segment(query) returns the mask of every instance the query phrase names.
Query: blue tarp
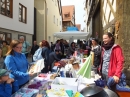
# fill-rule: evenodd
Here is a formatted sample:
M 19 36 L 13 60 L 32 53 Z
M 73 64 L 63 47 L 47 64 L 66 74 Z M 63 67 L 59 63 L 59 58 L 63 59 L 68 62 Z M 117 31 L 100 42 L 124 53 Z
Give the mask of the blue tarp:
M 67 27 L 67 31 L 78 31 L 78 28 L 76 27 Z

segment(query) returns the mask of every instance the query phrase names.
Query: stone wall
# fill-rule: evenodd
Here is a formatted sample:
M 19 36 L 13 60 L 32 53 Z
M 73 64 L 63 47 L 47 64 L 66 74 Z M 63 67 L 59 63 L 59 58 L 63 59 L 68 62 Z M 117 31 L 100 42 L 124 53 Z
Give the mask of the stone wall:
M 129 3 L 130 5 L 130 0 L 116 0 L 116 13 L 115 13 L 116 15 L 113 21 L 109 22 L 108 23 L 104 28 L 103 25 L 98 25 L 97 18 L 99 19 L 100 17 L 101 21 L 102 23 L 103 19 L 102 21 L 103 17 L 103 1 L 105 0 L 100 0 L 100 16 L 99 18 L 98 16 L 98 14 L 94 20 L 93 18 L 93 23 L 96 23 L 92 25 L 95 26 L 97 26 L 97 27 L 91 27 L 93 28 L 93 34 L 94 35 L 95 33 L 94 32 L 96 32 L 98 26 L 100 26 L 100 30 L 102 33 L 101 35 L 106 31 L 104 30 L 106 30 L 111 27 L 114 27 L 114 23 L 117 21 L 121 22 L 120 23 L 118 34 L 118 38 L 116 38 L 116 43 L 120 45 L 122 48 L 125 59 L 125 63 L 124 66 L 128 68 L 129 66 L 130 68 L 130 7 Z M 102 39 L 102 37 L 101 36 L 98 38 Z
M 118 44 L 120 44 L 123 50 L 123 51 L 125 58 L 125 66 L 128 67 L 130 66 L 130 52 L 129 54 L 130 50 L 130 13 L 129 8 L 130 10 L 130 6 L 129 3 L 130 5 L 130 0 L 118 0 L 117 4 L 116 19 L 117 20 L 120 22 L 119 33 L 117 41 Z
M 129 3 L 130 5 L 130 0 L 118 0 L 117 5 L 116 20 L 118 20 L 120 23 L 119 32 L 119 36 L 117 40 L 116 38 L 117 43 L 120 44 L 123 50 L 124 57 L 125 57 L 124 72 L 126 75 L 126 80 L 128 85 L 130 86 L 130 74 L 129 76 L 130 72 L 130 67 L 129 69 L 130 65 L 130 13 L 129 8 L 130 10 L 130 6 Z

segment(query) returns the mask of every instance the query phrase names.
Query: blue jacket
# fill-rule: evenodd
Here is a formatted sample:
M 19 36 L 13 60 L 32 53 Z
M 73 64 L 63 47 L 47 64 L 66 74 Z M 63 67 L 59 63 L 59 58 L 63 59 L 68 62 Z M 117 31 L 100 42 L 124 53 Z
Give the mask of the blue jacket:
M 51 52 L 49 48 L 45 47 L 42 48 L 42 53 L 41 54 L 43 59 L 44 57 L 44 62 L 48 64 L 49 62 L 49 55 Z
M 0 97 L 11 97 L 12 93 L 16 92 L 19 88 L 18 85 L 17 81 L 16 81 L 12 83 L 12 87 L 10 84 L 4 83 L 0 83 Z
M 29 74 L 27 72 L 28 68 L 28 64 L 29 64 L 24 54 L 20 53 L 14 52 L 14 55 L 8 55 L 5 60 L 5 62 L 7 69 L 11 71 L 10 76 L 10 78 L 13 78 L 18 81 L 18 85 L 22 85 L 26 83 L 28 80 L 29 82 Z
M 108 88 L 111 89 L 111 86 L 115 84 L 116 84 L 116 89 L 116 90 L 121 91 L 130 92 L 130 88 L 126 87 L 126 77 L 124 73 L 123 72 L 120 78 L 119 83 L 117 85 L 115 82 L 113 77 L 109 77 L 107 84 Z

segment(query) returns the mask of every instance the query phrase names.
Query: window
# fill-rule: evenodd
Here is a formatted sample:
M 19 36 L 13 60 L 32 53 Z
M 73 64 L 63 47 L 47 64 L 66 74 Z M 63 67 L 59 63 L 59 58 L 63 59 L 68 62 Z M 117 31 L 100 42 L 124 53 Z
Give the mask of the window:
M 2 41 L 7 41 L 7 42 L 9 45 L 12 39 L 12 34 L 11 33 L 1 32 L 0 30 L 0 48 L 2 45 Z
M 57 27 L 58 25 L 58 18 L 57 20 Z
M 19 4 L 19 20 L 20 22 L 27 23 L 27 8 L 21 4 Z
M 59 21 L 59 25 L 61 25 L 61 21 Z
M 69 17 L 69 14 L 65 14 L 65 17 Z
M 4 15 L 8 17 L 12 18 L 13 8 L 13 0 L 0 0 L 0 14 Z
M 47 16 L 48 14 L 48 7 L 46 10 Z
M 70 13 L 68 12 L 64 14 L 65 18 L 66 18 L 70 17 Z
M 53 20 L 55 24 L 55 14 Z

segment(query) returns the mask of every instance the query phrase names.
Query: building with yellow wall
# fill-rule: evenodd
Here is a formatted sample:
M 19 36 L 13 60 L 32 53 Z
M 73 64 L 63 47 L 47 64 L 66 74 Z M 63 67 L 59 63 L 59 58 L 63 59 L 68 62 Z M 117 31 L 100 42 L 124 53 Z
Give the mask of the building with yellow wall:
M 39 42 L 44 39 L 45 40 L 49 41 L 47 42 L 52 42 L 50 41 L 54 42 L 55 38 L 54 40 L 53 34 L 56 32 L 58 32 L 62 31 L 62 19 L 61 12 L 62 14 L 61 4 L 61 0 L 34 0 L 34 8 L 35 6 L 34 11 L 34 36 L 33 38 Z

